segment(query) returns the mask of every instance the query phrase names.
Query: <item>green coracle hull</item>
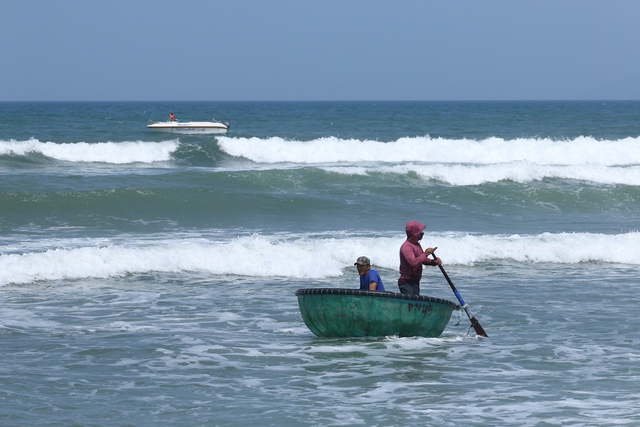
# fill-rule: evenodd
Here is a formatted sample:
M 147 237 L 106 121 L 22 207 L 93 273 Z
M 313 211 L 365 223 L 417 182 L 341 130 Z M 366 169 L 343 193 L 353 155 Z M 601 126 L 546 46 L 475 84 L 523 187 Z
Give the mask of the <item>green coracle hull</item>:
M 301 314 L 306 326 L 318 337 L 363 337 L 404 336 L 439 337 L 448 324 L 453 310 L 460 308 L 457 304 L 443 299 L 425 296 L 407 296 L 399 293 L 332 288 L 316 288 L 312 289 L 300 289 L 296 291 Z

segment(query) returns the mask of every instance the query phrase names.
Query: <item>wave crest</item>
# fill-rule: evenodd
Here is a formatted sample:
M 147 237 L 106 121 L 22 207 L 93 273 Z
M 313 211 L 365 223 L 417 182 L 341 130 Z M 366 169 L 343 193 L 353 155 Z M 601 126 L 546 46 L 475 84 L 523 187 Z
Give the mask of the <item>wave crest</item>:
M 251 235 L 230 240 L 180 239 L 151 243 L 145 238 L 129 245 L 93 246 L 85 244 L 81 247 L 58 248 L 22 253 L 7 253 L 0 256 L 0 285 L 28 283 L 41 280 L 70 280 L 113 277 L 154 272 L 201 272 L 206 275 L 230 275 L 254 277 L 284 277 L 308 279 L 319 279 L 342 276 L 358 256 L 365 254 L 370 257 L 375 267 L 396 271 L 398 263 L 398 250 L 404 239 L 400 237 L 317 237 Z M 439 247 L 438 254 L 447 265 L 473 265 L 477 263 L 503 261 L 523 263 L 542 263 L 575 264 L 589 262 L 599 262 L 640 265 L 640 261 L 636 255 L 640 250 L 640 232 L 630 232 L 625 234 L 612 235 L 588 233 L 544 233 L 536 235 L 499 235 L 429 234 L 423 239 L 431 245 Z M 389 280 L 389 272 L 383 275 Z M 611 249 L 602 252 L 603 247 Z
M 307 141 L 288 140 L 280 137 L 265 138 L 236 138 L 223 136 L 218 138 L 218 143 L 221 149 L 232 156 L 241 157 L 260 163 L 276 163 L 287 162 L 307 164 L 336 163 L 345 162 L 354 163 L 365 162 L 390 163 L 417 162 L 482 165 L 523 161 L 544 165 L 598 165 L 607 166 L 640 165 L 640 137 L 615 140 L 600 140 L 590 137 L 580 137 L 572 140 L 528 139 L 524 138 L 509 140 L 495 137 L 481 140 L 432 138 L 428 136 L 420 137 L 403 138 L 390 142 L 382 142 L 369 140 L 342 139 L 335 137 L 328 137 Z
M 244 158 L 271 168 L 284 168 L 293 165 L 315 166 L 329 172 L 350 175 L 364 175 L 376 173 L 402 174 L 415 174 L 424 180 L 436 180 L 451 185 L 476 185 L 506 181 L 523 183 L 548 179 L 578 180 L 606 184 L 640 185 L 640 137 L 601 141 L 590 137 L 582 137 L 565 141 L 546 139 L 522 139 L 506 140 L 499 138 L 477 140 L 432 138 L 426 137 L 402 138 L 392 142 L 382 142 L 367 140 L 347 140 L 334 137 L 316 139 L 309 141 L 295 141 L 276 137 L 264 139 L 220 137 L 218 143 L 221 150 L 235 157 Z
M 0 155 L 11 156 L 26 156 L 37 154 L 56 160 L 78 163 L 97 163 L 120 164 L 161 162 L 171 160 L 173 153 L 178 149 L 179 141 L 175 140 L 159 142 L 151 142 L 135 141 L 88 143 L 84 142 L 66 143 L 42 142 L 33 138 L 26 141 L 0 141 Z

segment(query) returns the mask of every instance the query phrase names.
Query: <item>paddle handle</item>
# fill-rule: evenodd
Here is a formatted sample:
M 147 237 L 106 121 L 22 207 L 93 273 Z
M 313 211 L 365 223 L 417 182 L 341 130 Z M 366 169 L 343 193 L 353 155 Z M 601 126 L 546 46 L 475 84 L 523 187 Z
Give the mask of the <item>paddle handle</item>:
M 477 335 L 488 337 L 488 336 L 478 321 L 471 313 L 465 303 L 462 297 L 444 269 L 439 263 L 438 265 L 439 268 L 456 296 L 462 307 L 465 311 Z M 434 260 L 438 258 L 435 255 L 435 249 L 431 254 Z

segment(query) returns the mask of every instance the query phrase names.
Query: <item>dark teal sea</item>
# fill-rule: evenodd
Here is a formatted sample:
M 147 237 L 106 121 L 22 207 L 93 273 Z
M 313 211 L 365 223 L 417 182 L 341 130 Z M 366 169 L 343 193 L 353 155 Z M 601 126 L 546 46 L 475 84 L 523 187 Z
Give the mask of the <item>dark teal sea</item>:
M 89 426 L 136 425 L 245 426 L 430 425 L 444 426 L 639 425 L 640 333 L 635 326 L 640 274 L 640 102 L 184 102 L 0 103 L 0 425 Z M 396 290 L 398 253 L 407 220 L 427 223 L 424 246 L 437 246 L 446 270 L 490 338 L 474 337 L 465 315 L 456 313 L 440 338 L 326 339 L 315 337 L 303 323 L 294 293 L 300 287 L 358 287 L 355 258 L 368 255 L 389 290 Z M 227 120 L 232 126 L 226 135 L 189 135 L 153 132 L 145 127 L 150 120 L 166 120 L 171 110 L 180 120 Z M 456 300 L 438 269 L 425 269 L 422 294 Z

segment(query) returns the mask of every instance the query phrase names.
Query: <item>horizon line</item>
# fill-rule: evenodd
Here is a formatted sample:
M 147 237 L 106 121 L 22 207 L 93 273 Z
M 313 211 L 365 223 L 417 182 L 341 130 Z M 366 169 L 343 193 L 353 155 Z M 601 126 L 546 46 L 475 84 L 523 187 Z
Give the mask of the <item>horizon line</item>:
M 176 102 L 191 102 L 195 103 L 200 102 L 224 102 L 228 103 L 255 102 L 271 102 L 275 103 L 282 102 L 314 102 L 318 103 L 327 102 L 422 102 L 638 102 L 640 99 L 553 99 L 548 99 L 427 99 L 421 100 L 399 99 L 373 99 L 369 100 L 365 99 L 339 100 L 324 100 L 320 99 L 316 100 L 262 100 L 258 99 L 252 100 L 143 100 L 64 100 L 0 100 L 0 103 L 26 103 L 30 102 L 39 103 L 54 102 L 58 103 L 69 102 L 117 102 L 121 103 L 132 102 L 157 102 L 161 103 Z

